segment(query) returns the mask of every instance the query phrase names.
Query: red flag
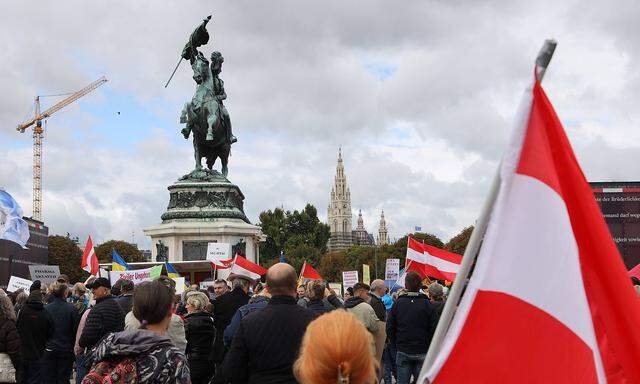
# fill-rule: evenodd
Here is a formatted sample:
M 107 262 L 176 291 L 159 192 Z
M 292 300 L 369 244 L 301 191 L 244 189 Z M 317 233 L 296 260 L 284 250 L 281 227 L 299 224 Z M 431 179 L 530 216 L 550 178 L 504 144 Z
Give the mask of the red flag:
M 640 279 L 640 263 L 630 270 L 628 272 L 629 277 L 635 277 L 639 279 Z
M 305 279 L 318 280 L 322 280 L 322 278 L 320 274 L 309 264 L 305 261 L 303 265 L 302 270 L 300 274 L 300 278 Z
M 453 253 L 425 244 L 421 243 L 409 236 L 406 256 L 408 261 L 412 259 L 413 263 L 407 263 L 407 270 L 412 270 L 418 272 L 422 277 L 429 276 L 441 280 L 454 280 L 459 270 L 462 258 L 463 256 Z
M 519 123 L 501 166 L 501 184 L 474 271 L 433 364 L 425 369 L 426 377 L 433 383 L 487 382 L 518 383 L 526 382 L 583 383 L 640 383 L 640 331 L 640 307 L 621 258 L 587 182 L 577 162 L 562 126 L 538 80 L 526 93 L 518 119 Z
M 92 241 L 91 237 L 89 236 L 86 244 L 84 252 L 82 257 L 81 268 L 86 271 L 95 276 L 99 274 L 99 263 Z
M 261 275 L 266 274 L 267 270 L 259 265 L 252 262 L 240 255 L 236 253 L 230 272 L 230 277 L 233 277 L 233 275 L 246 277 L 252 280 L 256 280 L 260 279 Z

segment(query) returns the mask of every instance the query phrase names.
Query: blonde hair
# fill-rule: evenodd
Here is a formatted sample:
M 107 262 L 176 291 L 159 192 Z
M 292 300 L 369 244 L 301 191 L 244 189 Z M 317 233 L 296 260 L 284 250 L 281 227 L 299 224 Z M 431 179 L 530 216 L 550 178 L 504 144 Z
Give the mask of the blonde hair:
M 372 345 L 373 341 L 371 335 L 364 326 L 354 315 L 343 310 L 335 310 L 321 316 L 309 324 L 303 339 L 299 357 L 294 366 L 294 373 L 299 382 L 306 384 L 334 384 L 338 383 L 361 384 L 372 384 L 376 382 L 376 365 Z
M 204 293 L 195 291 L 189 293 L 186 300 L 187 304 L 191 304 L 197 311 L 203 311 L 210 302 L 208 297 Z

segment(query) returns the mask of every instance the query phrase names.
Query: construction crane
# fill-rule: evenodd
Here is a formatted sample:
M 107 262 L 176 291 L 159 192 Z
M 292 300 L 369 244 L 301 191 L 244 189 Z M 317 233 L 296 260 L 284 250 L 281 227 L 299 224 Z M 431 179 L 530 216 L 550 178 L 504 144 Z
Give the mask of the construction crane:
M 44 130 L 42 124 L 44 119 L 49 117 L 56 112 L 91 92 L 108 81 L 103 75 L 102 77 L 57 103 L 43 112 L 40 111 L 40 96 L 36 96 L 35 101 L 35 110 L 34 117 L 18 126 L 17 131 L 24 133 L 27 128 L 33 126 L 33 138 L 34 142 L 33 149 L 33 187 L 32 218 L 42 222 L 42 142 Z

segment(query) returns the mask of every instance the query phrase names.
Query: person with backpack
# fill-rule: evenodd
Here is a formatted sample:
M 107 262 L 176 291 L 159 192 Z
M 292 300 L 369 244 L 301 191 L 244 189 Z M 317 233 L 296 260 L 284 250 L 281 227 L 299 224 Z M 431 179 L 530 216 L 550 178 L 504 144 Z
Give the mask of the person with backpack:
M 158 281 L 140 283 L 135 289 L 133 296 L 133 314 L 141 323 L 140 329 L 122 331 L 110 334 L 99 343 L 93 351 L 91 358 L 93 364 L 89 373 L 84 378 L 81 384 L 99 384 L 115 381 L 122 384 L 144 383 L 151 384 L 191 384 L 189 367 L 185 355 L 173 345 L 171 341 L 166 335 L 167 330 L 171 321 L 175 290 Z

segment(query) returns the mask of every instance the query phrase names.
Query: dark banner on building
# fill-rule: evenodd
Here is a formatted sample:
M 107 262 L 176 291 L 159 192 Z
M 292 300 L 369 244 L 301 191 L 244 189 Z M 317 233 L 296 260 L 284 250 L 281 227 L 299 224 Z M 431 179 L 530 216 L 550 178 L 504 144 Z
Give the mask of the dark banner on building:
M 24 249 L 17 244 L 13 242 L 5 240 L 0 240 L 0 286 L 5 287 L 8 283 L 10 276 L 16 276 L 30 280 L 29 265 L 38 265 L 47 264 L 48 260 L 48 228 L 41 222 L 26 218 L 25 219 L 29 225 L 30 237 L 27 244 L 28 249 Z
M 613 238 L 616 243 L 626 265 L 628 270 L 640 263 L 640 182 L 594 182 L 590 184 Z

